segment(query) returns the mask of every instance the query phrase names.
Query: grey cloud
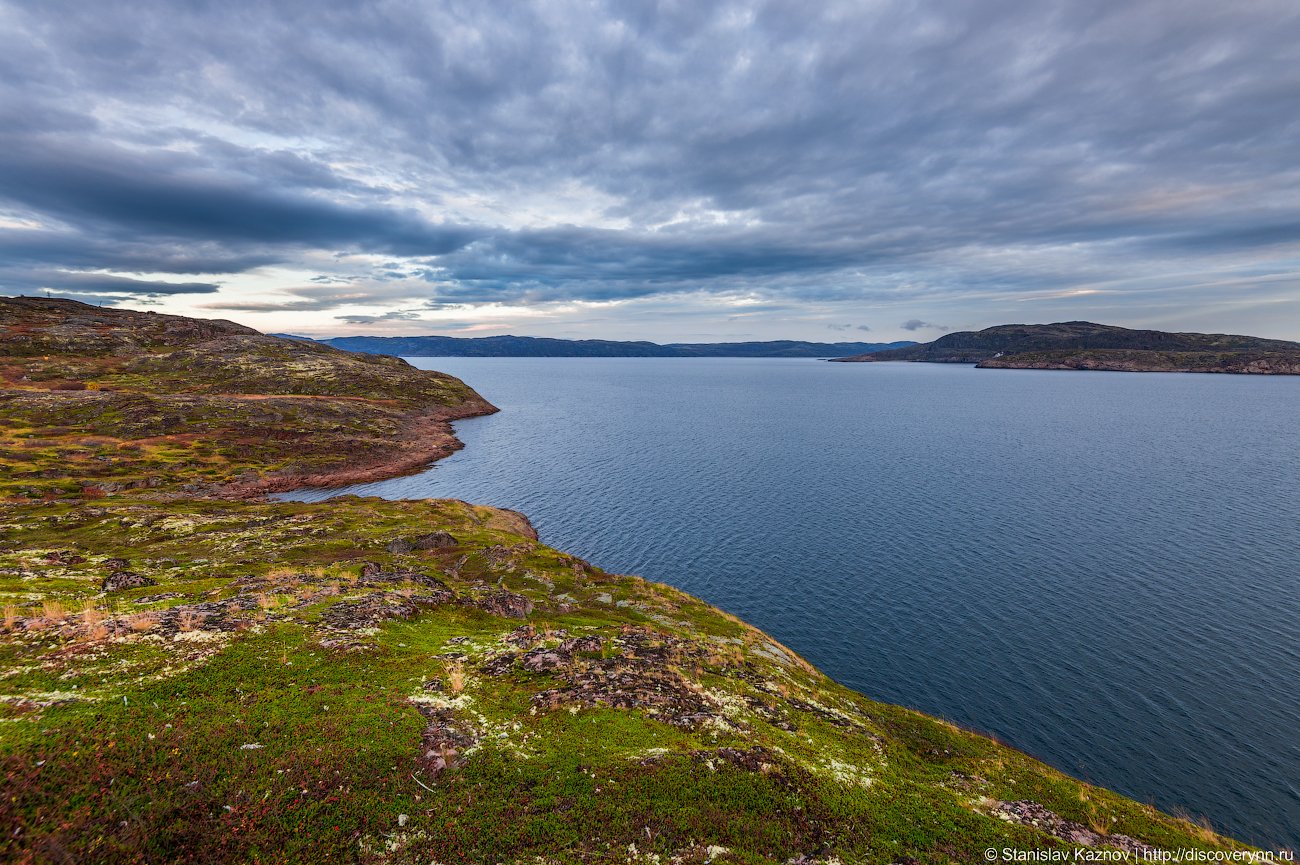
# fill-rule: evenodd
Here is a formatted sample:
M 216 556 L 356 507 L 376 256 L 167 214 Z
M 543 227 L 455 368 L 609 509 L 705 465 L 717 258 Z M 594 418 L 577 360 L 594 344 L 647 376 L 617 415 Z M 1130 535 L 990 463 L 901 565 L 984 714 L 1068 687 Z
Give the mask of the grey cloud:
M 133 296 L 159 296 L 216 293 L 219 289 L 218 284 L 203 282 L 173 282 L 137 279 L 90 272 L 44 270 L 27 270 L 9 267 L 0 267 L 0 286 L 16 294 L 33 293 L 57 293 L 61 295 L 87 295 L 103 300 L 116 295 Z
M 317 279 L 363 285 L 369 294 L 230 301 L 229 309 L 335 310 L 356 302 L 541 303 L 746 293 L 784 304 L 968 304 L 952 320 L 970 320 L 979 298 L 1138 278 L 1176 281 L 1199 269 L 1236 273 L 1266 257 L 1293 269 L 1300 238 L 1300 7 L 1283 0 L 1148 0 L 1025 4 L 1006 0 L 802 4 L 787 0 L 749 0 L 732 5 L 613 2 L 594 8 L 573 0 L 501 5 L 468 2 L 365 4 L 106 2 L 90 10 L 71 0 L 14 1 L 0 50 L 0 190 L 13 213 L 41 222 L 40 231 L 0 231 L 0 280 L 4 265 L 143 273 L 238 273 L 275 263 L 316 274 L 304 251 L 379 254 L 397 259 L 382 266 L 345 259 Z
M 401 208 L 343 203 L 312 195 L 316 185 L 288 191 L 240 176 L 238 172 L 214 176 L 195 159 L 179 159 L 157 154 L 144 158 L 117 148 L 81 148 L 28 144 L 0 135 L 0 169 L 0 196 L 42 215 L 108 234 L 143 232 L 158 237 L 297 246 L 355 248 L 408 255 L 436 255 L 456 249 L 471 240 L 474 233 L 462 227 L 434 225 Z
M 402 310 L 394 310 L 382 314 L 374 315 L 354 314 L 335 316 L 336 319 L 352 324 L 369 324 L 390 321 L 413 321 L 420 320 L 421 316 L 417 312 Z
M 904 331 L 914 332 L 923 329 L 929 329 L 948 330 L 946 326 L 931 323 L 916 319 L 911 319 L 899 325 Z

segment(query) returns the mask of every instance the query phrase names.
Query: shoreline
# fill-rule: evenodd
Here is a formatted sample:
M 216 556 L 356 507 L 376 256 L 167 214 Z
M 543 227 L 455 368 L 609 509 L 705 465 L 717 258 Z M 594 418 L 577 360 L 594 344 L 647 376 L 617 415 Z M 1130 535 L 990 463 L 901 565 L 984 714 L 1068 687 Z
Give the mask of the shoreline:
M 263 477 L 254 482 L 228 484 L 214 489 L 210 495 L 219 498 L 233 498 L 253 501 L 262 500 L 269 494 L 287 492 L 306 488 L 327 489 L 385 480 L 416 473 L 465 447 L 450 424 L 455 421 L 495 414 L 501 410 L 480 397 L 460 404 L 411 413 L 404 418 L 406 425 L 394 443 L 395 452 L 389 459 L 358 465 L 347 465 L 330 471 L 314 474 L 295 473 Z

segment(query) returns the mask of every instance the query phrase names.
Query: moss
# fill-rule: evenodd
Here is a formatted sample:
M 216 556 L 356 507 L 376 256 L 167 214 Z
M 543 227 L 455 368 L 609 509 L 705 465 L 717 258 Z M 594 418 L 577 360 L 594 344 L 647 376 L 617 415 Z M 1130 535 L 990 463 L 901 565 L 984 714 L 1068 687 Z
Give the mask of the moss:
M 383 403 L 335 398 L 338 382 L 314 383 L 325 398 L 294 407 L 184 392 L 169 363 L 213 363 L 197 392 L 258 383 L 253 370 L 225 367 L 151 321 L 135 334 L 117 318 L 85 338 L 107 354 L 80 359 L 71 348 L 41 373 L 90 376 L 90 385 L 154 389 L 150 393 L 74 392 L 75 403 L 27 385 L 6 391 L 1 406 L 0 488 L 33 492 L 0 506 L 0 765 L 7 795 L 0 797 L 0 857 L 6 861 L 187 862 L 517 862 L 676 861 L 784 862 L 797 856 L 870 863 L 975 861 L 987 847 L 1069 845 L 992 813 L 996 801 L 1032 799 L 1066 818 L 1169 847 L 1235 847 L 1236 843 L 1060 773 L 989 739 L 906 709 L 876 703 L 831 681 L 765 634 L 669 586 L 609 573 L 535 541 L 517 515 L 453 501 L 393 501 L 348 496 L 319 504 L 203 497 L 213 479 L 297 464 L 327 464 L 341 437 L 391 417 Z M 61 344 L 29 322 L 16 349 L 11 329 L 5 375 Z M 315 363 L 326 356 L 254 340 L 258 363 Z M 437 530 L 453 535 L 455 547 L 393 554 L 387 543 Z M 145 574 L 157 584 L 103 594 L 101 580 L 119 568 Z M 78 485 L 164 475 L 159 487 L 125 485 L 90 500 Z M 532 604 L 525 620 L 504 615 L 525 606 L 491 601 L 501 591 Z M 364 362 L 385 373 L 401 367 L 383 359 Z M 216 328 L 222 340 L 253 338 Z

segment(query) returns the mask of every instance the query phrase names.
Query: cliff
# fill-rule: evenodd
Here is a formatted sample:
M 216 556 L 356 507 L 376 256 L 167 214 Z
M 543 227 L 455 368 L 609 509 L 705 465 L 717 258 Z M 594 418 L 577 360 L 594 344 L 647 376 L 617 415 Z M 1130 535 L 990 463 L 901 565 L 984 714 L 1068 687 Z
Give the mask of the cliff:
M 252 497 L 259 489 L 410 467 L 398 442 L 424 424 L 492 409 L 464 383 L 400 363 L 267 338 L 233 324 L 100 310 L 59 301 L 0 300 L 0 603 L 0 773 L 0 860 L 19 862 L 778 862 L 982 862 L 987 848 L 1241 849 L 1205 828 L 1071 778 L 988 738 L 842 688 L 767 635 L 671 587 L 611 573 L 543 544 L 521 514 L 449 500 L 395 501 L 349 497 L 318 503 L 274 502 Z
M 1041 325 L 1003 325 L 976 331 L 954 332 L 927 344 L 834 359 L 838 362 L 904 361 L 975 364 L 983 368 L 1059 369 L 1244 373 L 1251 374 L 1296 374 L 1300 369 L 1300 343 L 1229 334 L 1173 333 L 1149 330 L 1135 330 L 1086 322 L 1067 322 Z

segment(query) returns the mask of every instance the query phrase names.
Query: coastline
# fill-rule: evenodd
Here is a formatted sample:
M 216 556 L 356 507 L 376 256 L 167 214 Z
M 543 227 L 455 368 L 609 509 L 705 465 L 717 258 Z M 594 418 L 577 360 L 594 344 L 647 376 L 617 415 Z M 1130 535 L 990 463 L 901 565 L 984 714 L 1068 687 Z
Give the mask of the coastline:
M 384 480 L 416 473 L 464 447 L 451 425 L 454 421 L 495 414 L 501 410 L 479 396 L 457 406 L 445 407 L 410 413 L 403 418 L 404 426 L 399 436 L 392 443 L 393 454 L 378 461 L 371 460 L 359 465 L 346 465 L 316 473 L 293 472 L 260 478 L 256 481 L 218 486 L 212 493 L 218 496 L 257 500 L 270 494 L 309 488 L 327 489 Z

